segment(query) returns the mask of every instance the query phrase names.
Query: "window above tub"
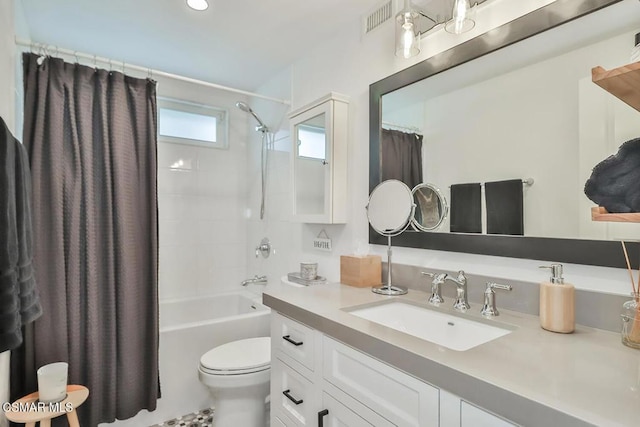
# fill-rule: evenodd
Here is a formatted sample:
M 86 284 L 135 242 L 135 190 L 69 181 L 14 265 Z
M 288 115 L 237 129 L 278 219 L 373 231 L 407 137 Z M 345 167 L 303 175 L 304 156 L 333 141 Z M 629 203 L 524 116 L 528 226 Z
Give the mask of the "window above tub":
M 175 99 L 161 98 L 159 102 L 158 124 L 159 142 L 165 142 L 194 145 L 212 148 L 224 149 L 228 148 L 228 111 L 224 109 Z

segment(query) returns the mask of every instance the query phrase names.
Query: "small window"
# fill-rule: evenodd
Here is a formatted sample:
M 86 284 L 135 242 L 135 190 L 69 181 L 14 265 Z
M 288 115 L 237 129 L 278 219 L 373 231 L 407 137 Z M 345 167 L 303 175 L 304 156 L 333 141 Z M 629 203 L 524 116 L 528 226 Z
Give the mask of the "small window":
M 160 99 L 159 104 L 159 138 L 161 142 L 188 144 L 216 148 L 228 148 L 227 133 L 227 111 L 223 109 L 191 103 L 184 101 L 165 99 Z

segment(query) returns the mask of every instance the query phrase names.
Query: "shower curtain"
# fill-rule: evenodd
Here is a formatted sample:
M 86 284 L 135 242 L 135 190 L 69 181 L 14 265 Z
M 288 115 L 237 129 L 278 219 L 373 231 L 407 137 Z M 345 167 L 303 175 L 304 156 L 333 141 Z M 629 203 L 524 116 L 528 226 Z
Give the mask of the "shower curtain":
M 159 393 L 158 373 L 157 216 L 156 165 L 157 126 L 156 85 L 154 81 L 65 62 L 56 58 L 47 58 L 40 64 L 37 54 L 23 54 L 25 99 L 24 141 L 29 153 L 33 184 L 34 256 L 43 309 L 43 317 L 34 323 L 32 332 L 13 367 L 13 394 L 35 391 L 33 375 L 38 366 L 57 361 L 69 362 L 69 384 L 84 384 L 90 391 L 89 400 L 78 409 L 82 426 L 95 426 L 99 423 L 132 417 L 142 409 L 154 410 Z
M 423 182 L 422 155 L 422 146 L 423 136 L 415 133 L 407 133 L 395 130 L 386 129 L 382 129 L 381 150 L 381 173 L 382 181 L 390 179 L 394 179 L 402 181 L 411 189 Z

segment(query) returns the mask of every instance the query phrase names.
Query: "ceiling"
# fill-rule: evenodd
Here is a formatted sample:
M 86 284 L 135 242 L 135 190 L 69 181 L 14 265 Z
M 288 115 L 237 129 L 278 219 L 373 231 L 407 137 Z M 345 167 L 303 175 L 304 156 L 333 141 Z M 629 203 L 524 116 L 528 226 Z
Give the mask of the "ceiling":
M 197 12 L 186 7 L 186 0 L 19 0 L 22 5 L 32 41 L 61 47 L 146 67 L 247 90 L 253 91 L 276 73 L 306 54 L 308 49 L 335 35 L 348 26 L 361 26 L 361 18 L 382 4 L 383 0 L 209 0 L 210 7 L 205 12 Z M 437 20 L 450 16 L 453 0 L 412 0 L 415 5 Z M 393 0 L 397 11 L 402 5 L 404 0 Z
M 21 0 L 32 40 L 147 67 L 248 90 L 254 90 L 280 70 L 293 62 L 310 48 L 335 34 L 347 25 L 360 25 L 360 18 L 379 4 L 381 0 L 328 0 L 312 1 L 290 0 L 209 0 L 210 8 L 202 13 L 188 8 L 183 0 Z

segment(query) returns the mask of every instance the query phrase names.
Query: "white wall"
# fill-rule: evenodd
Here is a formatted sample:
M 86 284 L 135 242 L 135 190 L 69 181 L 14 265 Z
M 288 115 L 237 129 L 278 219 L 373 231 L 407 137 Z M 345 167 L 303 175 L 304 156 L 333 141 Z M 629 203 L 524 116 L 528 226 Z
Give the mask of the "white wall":
M 443 32 L 429 35 L 422 43 L 427 47 L 419 56 L 407 62 L 393 57 L 394 45 L 393 25 L 389 22 L 363 38 L 358 24 L 345 28 L 332 39 L 309 50 L 304 57 L 291 66 L 290 87 L 293 110 L 333 91 L 350 96 L 349 172 L 347 185 L 350 203 L 350 214 L 348 224 L 327 226 L 299 224 L 282 220 L 287 215 L 279 215 L 276 225 L 271 218 L 258 225 L 250 224 L 249 239 L 250 244 L 259 235 L 268 232 L 272 241 L 280 243 L 278 259 L 259 263 L 249 262 L 251 270 L 281 275 L 296 269 L 298 261 L 313 260 L 320 262 L 319 273 L 333 280 L 339 280 L 339 254 L 351 254 L 368 240 L 368 225 L 364 209 L 368 196 L 368 158 L 369 154 L 368 115 L 368 92 L 370 84 L 473 36 L 473 32 L 460 39 Z M 493 276 L 505 279 L 517 279 L 535 282 L 545 279 L 546 275 L 538 270 L 539 261 L 403 248 L 395 248 L 394 262 L 452 270 L 463 268 L 468 272 Z M 626 270 L 576 265 L 567 265 L 565 269 L 567 281 L 573 282 L 577 287 L 626 294 L 629 287 Z M 486 31 L 488 22 L 494 27 L 548 3 L 544 1 L 518 2 L 498 0 L 484 16 L 478 13 L 478 31 Z M 264 94 L 286 97 L 289 89 L 287 73 L 283 73 L 259 90 Z M 324 228 L 333 240 L 333 253 L 326 253 L 313 250 L 312 239 Z M 373 245 L 370 251 L 385 256 L 386 248 Z M 272 186 L 270 192 L 283 191 Z M 256 187 L 250 181 L 250 188 Z
M 235 107 L 235 102 L 246 98 L 231 93 L 166 79 L 158 81 L 158 95 L 223 108 L 228 111 L 229 123 L 229 149 L 216 149 L 163 142 L 159 143 L 158 156 L 159 242 L 160 246 L 159 283 L 159 295 L 162 300 L 208 295 L 238 287 L 246 275 L 247 249 L 247 221 L 245 209 L 247 204 L 247 144 L 249 116 Z M 173 168 L 180 161 L 182 166 Z
M 0 115 L 3 119 L 11 131 L 15 133 L 15 108 L 14 104 L 15 84 L 14 70 L 15 58 L 14 31 L 14 10 L 12 1 L 0 1 Z M 9 401 L 9 382 L 10 352 L 7 351 L 0 354 L 0 404 Z M 4 427 L 8 424 L 2 412 L 0 412 L 0 427 Z

